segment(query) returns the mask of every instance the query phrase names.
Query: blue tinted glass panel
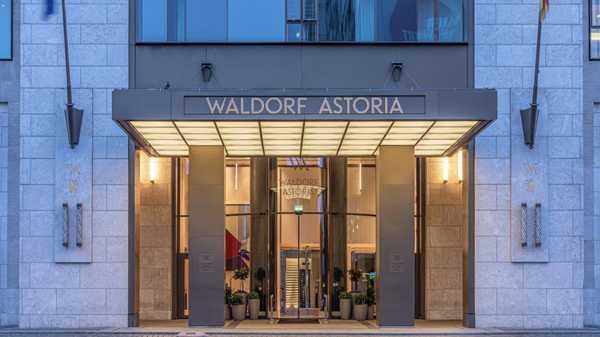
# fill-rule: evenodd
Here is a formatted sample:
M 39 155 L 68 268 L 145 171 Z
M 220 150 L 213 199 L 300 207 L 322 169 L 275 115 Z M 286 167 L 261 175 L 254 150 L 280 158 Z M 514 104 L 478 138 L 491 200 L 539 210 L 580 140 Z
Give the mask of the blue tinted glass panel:
M 317 28 L 316 24 L 304 24 L 303 27 L 303 41 L 317 41 L 316 26 Z
M 149 41 L 153 42 L 165 40 L 165 0 L 138 0 L 139 22 L 138 35 L 138 39 L 141 41 Z
M 227 40 L 227 1 L 223 0 L 187 0 L 186 21 L 186 41 L 203 42 L 215 42 Z
M 375 37 L 375 0 L 355 0 L 355 9 L 354 13 L 355 17 L 355 41 L 374 41 Z
M 319 28 L 319 41 L 374 41 L 374 22 L 375 0 L 357 0 L 353 1 L 341 0 L 321 0 L 319 3 L 318 20 Z
M 599 59 L 600 57 L 600 29 L 591 29 L 590 44 L 590 58 L 593 59 Z
M 256 41 L 265 42 L 270 42 L 285 41 L 285 0 L 229 0 L 228 33 L 229 37 L 228 41 L 239 42 L 252 42 Z
M 185 0 L 169 0 L 167 3 L 167 41 L 185 41 Z
M 290 20 L 300 20 L 300 1 L 302 0 L 288 0 L 287 3 L 288 8 L 287 9 L 287 19 Z
M 466 15 L 466 10 L 465 3 L 461 0 L 440 0 L 439 3 L 437 23 L 438 37 L 437 41 L 465 41 L 466 39 L 465 33 L 466 29 L 464 28 L 463 19 Z
M 12 48 L 11 32 L 12 28 L 11 24 L 11 0 L 0 0 L 0 59 L 11 59 L 11 46 Z
M 466 41 L 466 30 L 464 22 L 466 15 L 466 0 L 461 0 L 377 0 L 376 12 L 377 30 L 377 41 Z
M 301 39 L 300 24 L 288 24 L 287 27 L 287 41 L 290 42 L 297 42 L 301 41 Z
M 304 0 L 304 4 L 303 13 L 304 20 L 315 20 L 317 19 L 316 8 L 316 0 Z

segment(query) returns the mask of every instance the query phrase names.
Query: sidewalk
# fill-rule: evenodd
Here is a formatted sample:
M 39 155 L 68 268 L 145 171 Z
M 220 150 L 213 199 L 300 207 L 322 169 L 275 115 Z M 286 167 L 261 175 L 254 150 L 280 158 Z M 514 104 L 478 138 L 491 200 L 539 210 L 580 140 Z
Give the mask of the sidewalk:
M 362 321 L 364 322 L 333 320 L 326 324 L 322 322 L 318 324 L 269 324 L 267 320 L 259 320 L 255 321 L 247 320 L 240 322 L 228 321 L 226 327 L 187 327 L 187 320 L 178 320 L 176 321 L 167 321 L 153 322 L 144 326 L 132 328 L 76 329 L 19 329 L 15 327 L 0 328 L 0 335 L 33 335 L 37 337 L 63 335 L 98 335 L 102 336 L 111 335 L 167 335 L 171 336 L 178 335 L 200 336 L 199 331 L 207 335 L 228 336 L 240 336 L 244 335 L 261 336 L 388 336 L 414 335 L 468 335 L 472 336 L 483 335 L 567 335 L 571 336 L 596 334 L 600 334 L 600 329 L 589 328 L 579 329 L 531 330 L 503 329 L 472 329 L 460 327 L 459 322 L 430 322 L 412 327 L 378 328 L 373 321 Z

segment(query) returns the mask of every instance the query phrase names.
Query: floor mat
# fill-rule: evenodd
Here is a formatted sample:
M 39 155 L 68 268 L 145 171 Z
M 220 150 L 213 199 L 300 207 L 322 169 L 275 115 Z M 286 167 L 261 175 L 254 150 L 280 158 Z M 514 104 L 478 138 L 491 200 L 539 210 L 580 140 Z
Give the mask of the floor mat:
M 312 319 L 292 318 L 287 318 L 283 319 L 284 318 L 280 319 L 279 320 L 277 324 L 320 324 L 319 319 L 315 318 L 316 319 Z

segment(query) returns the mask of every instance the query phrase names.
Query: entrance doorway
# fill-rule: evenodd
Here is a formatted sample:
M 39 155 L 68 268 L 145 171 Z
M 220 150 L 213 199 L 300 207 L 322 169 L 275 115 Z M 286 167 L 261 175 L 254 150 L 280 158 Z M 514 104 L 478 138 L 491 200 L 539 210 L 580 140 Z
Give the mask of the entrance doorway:
M 280 284 L 281 288 L 281 301 L 280 318 L 319 318 L 324 315 L 321 309 L 322 291 L 320 286 L 322 282 L 321 267 L 321 248 L 319 242 L 314 242 L 313 233 L 319 233 L 319 215 L 311 214 L 301 215 L 286 214 L 281 216 L 282 221 L 292 223 L 296 221 L 296 236 L 295 244 L 287 242 L 281 244 L 279 266 L 281 278 Z M 285 237 L 293 236 L 286 232 Z

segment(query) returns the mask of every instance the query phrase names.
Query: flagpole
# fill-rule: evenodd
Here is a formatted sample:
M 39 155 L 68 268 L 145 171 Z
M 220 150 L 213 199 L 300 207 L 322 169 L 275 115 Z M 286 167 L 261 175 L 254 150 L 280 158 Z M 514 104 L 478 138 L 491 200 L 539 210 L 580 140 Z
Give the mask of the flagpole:
M 537 105 L 538 80 L 539 68 L 540 52 L 541 36 L 542 28 L 542 24 L 541 20 L 538 20 L 537 44 L 536 49 L 536 57 L 535 66 L 534 81 L 533 92 L 532 107 Z
M 65 0 L 62 0 L 62 5 L 63 27 L 64 38 L 65 56 L 66 67 L 67 87 L 67 94 L 68 98 L 67 109 L 70 114 L 72 114 L 73 103 L 72 102 L 71 83 L 70 76 L 69 55 L 68 48 L 67 25 L 67 20 L 66 13 Z
M 523 130 L 524 142 L 532 150 L 534 146 L 538 116 L 539 115 L 537 98 L 538 92 L 539 65 L 540 57 L 541 37 L 542 29 L 542 23 L 545 18 L 545 15 L 548 11 L 548 0 L 540 0 L 540 11 L 538 21 L 538 27 L 536 49 L 536 56 L 534 74 L 534 82 L 533 89 L 532 102 L 529 107 L 531 108 L 520 110 L 520 113 Z
M 70 71 L 69 52 L 68 45 L 67 22 L 66 9 L 65 0 L 62 0 L 63 31 L 64 35 L 65 61 L 67 85 L 67 96 L 68 100 L 65 115 L 69 143 L 71 149 L 74 149 L 79 143 L 81 127 L 83 119 L 83 110 L 74 108 L 72 97 Z

